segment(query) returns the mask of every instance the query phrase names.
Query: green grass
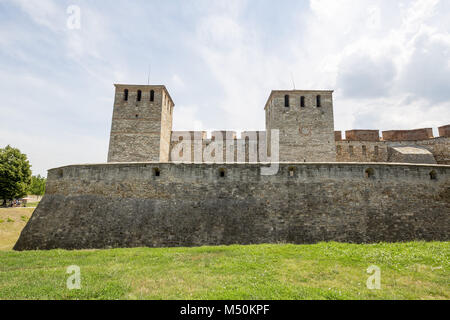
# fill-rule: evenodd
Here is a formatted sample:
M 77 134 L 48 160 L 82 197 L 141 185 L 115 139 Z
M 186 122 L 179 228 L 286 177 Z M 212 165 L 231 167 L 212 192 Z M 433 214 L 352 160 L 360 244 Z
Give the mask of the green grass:
M 18 238 L 21 231 L 26 224 L 34 209 L 32 208 L 0 208 L 0 250 L 11 250 Z M 1 297 L 1 288 L 0 290 L 0 299 Z M 0 266 L 2 262 L 0 259 Z
M 306 299 L 450 299 L 449 259 L 450 255 L 450 242 L 415 242 L 409 243 L 361 245 L 334 243 L 322 243 L 314 245 L 267 245 L 153 249 L 149 248 L 67 251 L 61 250 L 18 252 L 10 251 L 34 209 L 29 208 L 0 209 L 0 299 Z M 70 275 L 66 273 L 67 266 L 78 265 L 81 269 L 81 290 L 67 290 L 66 280 Z M 376 265 L 381 268 L 381 290 L 370 290 L 365 287 L 369 275 L 365 272 L 370 265 Z
M 26 207 L 33 208 L 37 207 L 38 203 L 39 205 L 39 200 L 38 202 L 28 202 L 26 203 Z
M 411 243 L 363 245 L 332 243 L 322 243 L 314 245 L 268 245 L 186 248 L 168 248 L 156 249 L 148 248 L 72 251 L 59 250 L 22 252 L 0 251 L 0 299 L 450 299 L 449 260 L 449 242 L 415 242 Z M 66 267 L 77 264 L 81 269 L 81 290 L 68 290 L 66 286 Z M 366 288 L 366 281 L 369 276 L 365 271 L 372 264 L 381 268 L 381 290 L 370 290 Z

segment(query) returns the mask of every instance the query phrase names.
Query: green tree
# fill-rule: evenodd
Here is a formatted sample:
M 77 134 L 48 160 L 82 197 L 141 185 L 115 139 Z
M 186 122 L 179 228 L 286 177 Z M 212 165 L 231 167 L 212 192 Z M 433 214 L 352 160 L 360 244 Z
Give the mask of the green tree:
M 39 175 L 35 176 L 32 176 L 31 181 L 31 183 L 29 191 L 30 194 L 35 195 L 41 196 L 44 195 L 45 192 L 46 178 L 42 177 Z
M 0 199 L 3 199 L 3 205 L 6 205 L 6 200 L 13 200 L 11 199 L 22 197 L 26 195 L 31 181 L 31 169 L 26 155 L 21 153 L 19 149 L 13 148 L 9 145 L 5 148 L 0 148 Z

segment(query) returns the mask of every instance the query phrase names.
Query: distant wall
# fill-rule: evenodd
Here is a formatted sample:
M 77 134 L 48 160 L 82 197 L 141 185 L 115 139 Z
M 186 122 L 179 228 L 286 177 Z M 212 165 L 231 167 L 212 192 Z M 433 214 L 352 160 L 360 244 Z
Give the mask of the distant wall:
M 446 126 L 439 127 L 438 129 L 440 137 L 450 137 L 450 125 L 446 125 Z
M 344 140 L 336 141 L 337 162 L 389 162 L 388 149 L 389 147 L 400 146 L 416 146 L 425 148 L 432 153 L 435 159 L 438 164 L 450 164 L 450 138 L 440 137 L 441 138 L 436 138 L 417 141 L 380 141 L 376 142 L 372 141 L 358 141 Z
M 384 131 L 382 132 L 383 140 L 388 141 L 411 141 L 424 140 L 433 138 L 433 135 L 432 128 L 423 128 L 425 129 L 405 130 L 398 130 Z
M 24 229 L 15 247 L 16 250 L 65 248 L 75 249 L 148 246 L 153 247 L 272 243 L 282 242 L 295 243 L 312 243 L 328 240 L 357 243 L 387 241 L 434 240 L 448 241 L 450 237 L 450 167 L 433 165 L 408 165 L 331 163 L 281 164 L 277 175 L 261 176 L 261 164 L 212 164 L 124 163 L 120 164 L 80 165 L 49 170 L 46 194 Z
M 355 141 L 379 141 L 379 131 L 377 130 L 348 130 L 350 131 L 346 131 L 346 140 Z
M 268 161 L 266 141 L 266 131 L 245 131 L 241 133 L 241 138 L 238 139 L 235 131 L 215 131 L 211 133 L 211 139 L 207 139 L 207 131 L 172 131 L 172 140 L 170 148 L 170 162 L 180 162 L 176 160 L 182 158 L 181 162 L 188 163 L 195 163 L 210 162 L 223 163 L 227 162 L 236 163 L 244 162 L 249 163 L 264 162 Z M 182 144 L 186 136 L 190 142 Z M 225 141 L 220 145 L 214 143 L 221 140 Z M 210 161 L 212 157 L 216 161 Z M 217 153 L 217 159 L 214 154 Z M 194 152 L 198 152 L 196 156 Z

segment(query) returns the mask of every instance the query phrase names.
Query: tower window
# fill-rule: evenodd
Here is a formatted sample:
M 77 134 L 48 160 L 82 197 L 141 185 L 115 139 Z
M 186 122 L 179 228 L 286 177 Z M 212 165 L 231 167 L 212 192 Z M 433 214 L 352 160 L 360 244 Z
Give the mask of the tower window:
M 367 168 L 365 171 L 365 177 L 368 178 L 373 178 L 375 177 L 375 173 L 374 169 L 370 168 Z
M 342 147 L 341 146 L 337 146 L 337 154 L 340 155 L 342 154 Z
M 300 105 L 303 109 L 305 106 L 305 97 L 303 96 L 301 96 L 300 101 Z
M 317 107 L 321 107 L 321 96 L 319 95 L 316 96 L 316 101 Z
M 151 90 L 150 93 L 150 101 L 153 102 L 154 100 L 154 90 Z
M 125 89 L 124 92 L 124 101 L 128 101 L 128 89 Z
M 437 180 L 437 175 L 436 171 L 432 170 L 429 174 L 430 175 L 430 179 L 433 180 Z
M 349 154 L 352 155 L 353 155 L 354 151 L 353 153 L 353 146 L 349 146 Z
M 290 106 L 289 103 L 289 95 L 285 95 L 285 107 L 289 107 Z
M 295 168 L 293 167 L 289 167 L 288 172 L 289 170 L 289 177 L 294 177 L 295 175 Z
M 153 171 L 153 175 L 156 177 L 160 177 L 160 173 L 161 173 L 159 168 L 154 168 Z
M 365 145 L 363 145 L 362 148 L 362 154 L 365 155 L 366 155 L 367 151 L 367 149 Z
M 142 96 L 142 92 L 143 91 L 139 90 L 137 92 L 137 101 L 141 101 Z
M 224 178 L 226 176 L 225 169 L 219 169 L 219 177 Z

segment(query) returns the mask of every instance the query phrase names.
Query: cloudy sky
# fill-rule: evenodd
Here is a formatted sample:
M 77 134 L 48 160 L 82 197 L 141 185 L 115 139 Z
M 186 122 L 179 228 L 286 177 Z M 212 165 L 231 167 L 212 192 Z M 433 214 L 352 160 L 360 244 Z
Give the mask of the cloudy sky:
M 150 64 L 150 83 L 166 85 L 176 104 L 174 114 L 174 129 L 219 130 L 264 130 L 263 107 L 271 89 L 315 89 L 334 89 L 335 130 L 362 129 L 406 129 L 441 126 L 450 123 L 450 0 L 414 0 L 408 1 L 376 0 L 182 0 L 122 0 L 0 0 L 0 148 L 9 144 L 28 154 L 34 174 L 46 174 L 47 169 L 68 164 L 106 162 L 114 92 L 113 83 L 146 84 Z M 80 29 L 74 19 L 73 4 L 80 9 Z

